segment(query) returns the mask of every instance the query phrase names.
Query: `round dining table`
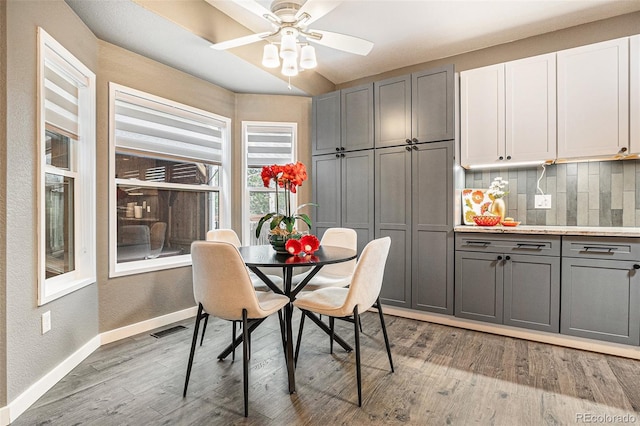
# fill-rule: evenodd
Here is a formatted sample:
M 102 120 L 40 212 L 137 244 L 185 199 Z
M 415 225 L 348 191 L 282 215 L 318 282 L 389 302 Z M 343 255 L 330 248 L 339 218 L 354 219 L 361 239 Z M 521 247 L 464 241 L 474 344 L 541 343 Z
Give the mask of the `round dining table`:
M 293 354 L 293 335 L 292 328 L 293 302 L 296 296 L 317 273 L 325 265 L 349 261 L 356 258 L 357 254 L 356 250 L 324 245 L 312 254 L 304 255 L 294 255 L 277 253 L 270 245 L 260 245 L 258 246 L 241 246 L 239 250 L 247 267 L 262 279 L 271 290 L 279 294 L 284 294 L 290 298 L 290 303 L 285 306 L 284 318 L 285 332 L 283 339 L 288 376 L 289 392 L 295 393 L 295 368 Z M 283 275 L 283 288 L 277 287 L 260 268 L 281 268 Z M 295 267 L 311 267 L 311 270 L 299 284 L 292 288 L 293 271 Z M 242 341 L 240 337 L 217 357 L 223 359 Z M 320 319 L 310 318 L 323 330 L 328 334 L 332 332 Z M 334 334 L 335 341 L 348 351 L 352 348 L 343 340 Z

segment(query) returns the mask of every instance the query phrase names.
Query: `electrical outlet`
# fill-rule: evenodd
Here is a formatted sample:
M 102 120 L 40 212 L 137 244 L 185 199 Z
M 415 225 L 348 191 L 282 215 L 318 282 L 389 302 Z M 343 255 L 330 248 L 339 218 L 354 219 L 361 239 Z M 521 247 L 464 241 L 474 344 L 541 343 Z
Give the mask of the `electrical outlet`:
M 535 195 L 535 199 L 534 201 L 536 210 L 537 209 L 551 209 L 551 195 Z
M 46 312 L 42 314 L 42 325 L 41 323 L 42 329 L 42 334 L 44 334 L 51 330 L 51 313 L 50 311 L 46 311 Z

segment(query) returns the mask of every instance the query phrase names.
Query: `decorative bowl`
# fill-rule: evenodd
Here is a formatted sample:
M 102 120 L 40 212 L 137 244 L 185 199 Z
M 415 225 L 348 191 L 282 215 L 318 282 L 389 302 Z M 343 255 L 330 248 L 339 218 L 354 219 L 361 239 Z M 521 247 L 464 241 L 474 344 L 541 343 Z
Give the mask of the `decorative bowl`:
M 476 224 L 480 226 L 494 226 L 496 225 L 500 222 L 501 218 L 500 216 L 478 215 L 474 216 L 473 215 L 473 219 Z
M 502 224 L 503 226 L 512 227 L 518 226 L 521 222 L 519 221 L 503 221 Z

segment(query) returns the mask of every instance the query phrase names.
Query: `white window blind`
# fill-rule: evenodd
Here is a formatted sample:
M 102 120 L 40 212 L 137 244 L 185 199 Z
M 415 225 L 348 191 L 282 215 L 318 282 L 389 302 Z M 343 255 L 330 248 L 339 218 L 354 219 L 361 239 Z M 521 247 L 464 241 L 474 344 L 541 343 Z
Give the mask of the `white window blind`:
M 62 58 L 49 46 L 44 46 L 44 99 L 45 123 L 55 131 L 78 141 L 78 87 L 84 87 L 88 86 L 87 78 L 79 73 L 67 62 Z
M 247 125 L 246 130 L 247 156 L 247 163 L 248 167 L 256 167 L 274 164 L 286 164 L 292 162 L 293 154 L 294 130 L 291 125 L 285 126 L 271 125 L 267 126 L 255 125 Z
M 142 152 L 151 153 L 155 156 L 165 156 L 217 164 L 222 164 L 222 154 L 223 132 L 225 123 L 199 114 L 195 111 L 191 111 L 148 99 L 144 99 L 127 93 L 116 91 L 115 106 L 115 141 L 116 149 L 120 152 Z

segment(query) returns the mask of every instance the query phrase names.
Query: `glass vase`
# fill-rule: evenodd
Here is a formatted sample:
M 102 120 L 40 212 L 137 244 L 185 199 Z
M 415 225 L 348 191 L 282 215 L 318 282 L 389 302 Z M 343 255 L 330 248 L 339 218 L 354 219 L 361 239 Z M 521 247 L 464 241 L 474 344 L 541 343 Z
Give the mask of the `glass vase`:
M 298 233 L 285 234 L 287 235 L 279 234 L 271 234 L 268 236 L 269 242 L 274 250 L 278 253 L 288 253 L 285 247 L 286 243 L 289 239 L 300 239 L 303 235 Z

